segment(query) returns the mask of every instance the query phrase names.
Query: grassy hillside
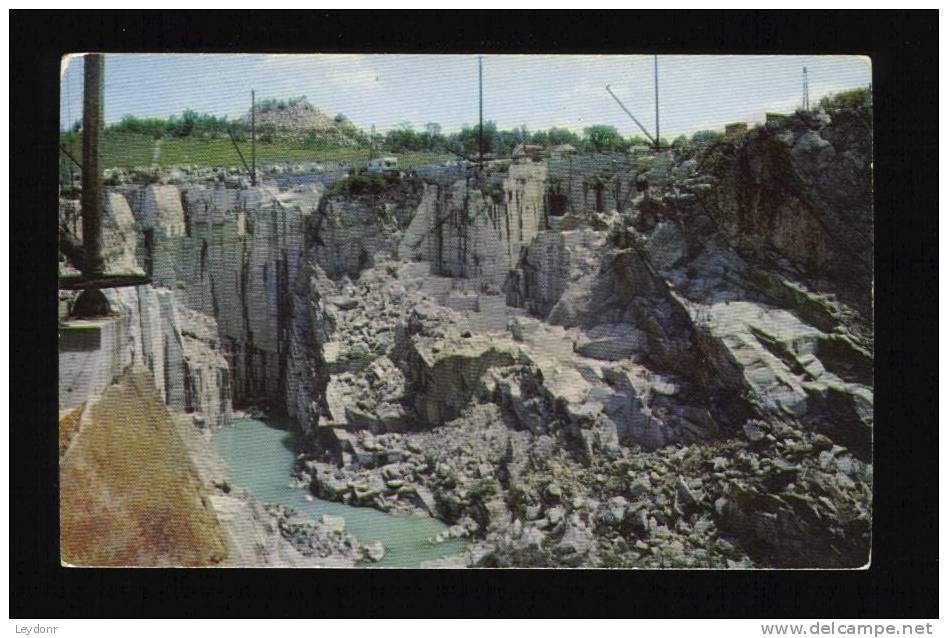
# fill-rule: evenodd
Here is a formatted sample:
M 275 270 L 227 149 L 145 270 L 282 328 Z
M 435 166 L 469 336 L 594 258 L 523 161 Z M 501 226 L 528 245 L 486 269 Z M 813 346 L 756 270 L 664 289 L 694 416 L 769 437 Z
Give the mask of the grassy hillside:
M 205 139 L 191 137 L 177 138 L 166 138 L 159 141 L 144 135 L 117 133 L 105 136 L 102 152 L 102 167 L 119 167 L 150 166 L 155 158 L 157 149 L 158 164 L 164 167 L 176 165 L 189 164 L 216 167 L 242 166 L 241 161 L 229 138 Z M 257 165 L 347 160 L 357 165 L 367 162 L 368 150 L 363 148 L 338 148 L 319 150 L 302 147 L 299 142 L 288 140 L 275 140 L 270 143 L 256 143 Z M 405 167 L 444 161 L 455 156 L 435 153 L 409 152 L 397 154 L 401 165 Z M 74 134 L 66 134 L 61 137 L 62 144 L 75 157 L 81 161 L 82 146 L 80 138 Z M 240 142 L 240 149 L 249 164 L 251 147 L 250 142 Z
M 220 564 L 228 555 L 224 533 L 210 507 L 195 468 L 148 372 L 131 372 L 118 383 L 109 387 L 99 400 L 91 406 L 91 418 L 83 424 L 60 461 L 61 558 L 67 564 L 88 566 L 194 566 Z

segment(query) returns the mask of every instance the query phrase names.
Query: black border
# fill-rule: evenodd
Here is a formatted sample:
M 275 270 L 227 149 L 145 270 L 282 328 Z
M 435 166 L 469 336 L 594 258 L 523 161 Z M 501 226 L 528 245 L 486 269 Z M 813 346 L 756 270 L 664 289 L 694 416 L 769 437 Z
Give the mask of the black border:
M 467 616 L 806 617 L 937 617 L 937 316 L 937 12 L 418 12 L 12 12 L 10 21 L 11 187 L 11 392 L 10 611 L 12 617 L 309 617 L 462 615 Z M 872 569 L 864 571 L 738 572 L 473 571 L 464 572 L 62 569 L 58 564 L 58 477 L 55 435 L 57 358 L 55 337 L 56 239 L 49 217 L 56 208 L 59 60 L 64 52 L 85 51 L 223 51 L 524 52 L 857 53 L 872 56 L 876 115 L 876 488 Z

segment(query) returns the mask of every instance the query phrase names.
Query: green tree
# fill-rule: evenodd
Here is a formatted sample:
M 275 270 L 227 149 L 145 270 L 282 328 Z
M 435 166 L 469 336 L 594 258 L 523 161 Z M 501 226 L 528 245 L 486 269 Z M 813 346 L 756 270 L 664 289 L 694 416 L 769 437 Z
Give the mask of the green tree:
M 867 87 L 862 87 L 824 96 L 819 101 L 819 106 L 827 111 L 835 111 L 845 109 L 855 109 L 868 108 L 871 104 L 871 93 Z
M 691 142 L 696 143 L 703 143 L 716 141 L 723 136 L 720 132 L 712 130 L 699 130 L 694 133 L 691 138 Z
M 393 152 L 415 151 L 420 150 L 420 141 L 415 131 L 410 123 L 401 123 L 386 133 L 384 140 L 385 148 Z
M 620 150 L 625 147 L 625 142 L 619 132 L 614 126 L 602 125 L 594 125 L 584 129 L 585 140 L 588 147 L 597 152 Z
M 550 139 L 549 132 L 545 130 L 538 130 L 531 134 L 529 141 L 534 144 L 538 144 L 546 146 L 550 144 Z
M 450 141 L 461 147 L 462 152 L 469 156 L 476 156 L 478 152 L 479 126 L 464 126 Z M 495 148 L 498 131 L 495 122 L 491 121 L 486 121 L 483 125 L 483 144 L 482 151 L 489 154 Z
M 577 147 L 581 145 L 581 139 L 577 134 L 565 128 L 552 127 L 548 132 L 549 144 L 553 146 L 565 144 L 570 144 Z

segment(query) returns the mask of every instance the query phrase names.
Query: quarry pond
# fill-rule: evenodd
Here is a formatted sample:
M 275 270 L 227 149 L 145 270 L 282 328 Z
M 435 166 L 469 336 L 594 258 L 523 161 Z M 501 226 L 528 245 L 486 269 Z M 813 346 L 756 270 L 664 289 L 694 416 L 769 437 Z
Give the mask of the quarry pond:
M 280 429 L 276 423 L 241 417 L 214 433 L 212 441 L 215 449 L 228 465 L 232 483 L 235 487 L 246 489 L 251 496 L 264 503 L 292 507 L 315 521 L 325 514 L 345 517 L 345 529 L 365 544 L 381 541 L 385 547 L 385 556 L 379 563 L 364 563 L 364 566 L 415 568 L 425 561 L 441 558 L 459 552 L 464 544 L 457 538 L 437 545 L 429 544 L 426 539 L 445 530 L 447 526 L 442 522 L 432 518 L 420 516 L 396 516 L 366 507 L 357 507 L 310 497 L 305 489 L 289 486 L 289 479 L 299 447 L 296 435 L 291 431 Z

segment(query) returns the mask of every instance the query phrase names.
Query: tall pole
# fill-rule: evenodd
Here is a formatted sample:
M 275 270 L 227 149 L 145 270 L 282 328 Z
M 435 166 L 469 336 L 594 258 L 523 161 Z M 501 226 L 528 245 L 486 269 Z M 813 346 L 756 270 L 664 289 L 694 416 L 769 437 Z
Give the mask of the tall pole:
M 653 55 L 654 78 L 655 92 L 655 111 L 656 133 L 655 140 L 656 138 L 656 150 L 660 150 L 661 146 L 659 115 L 659 95 L 658 78 L 657 55 Z
M 483 167 L 483 87 L 482 64 L 482 56 L 478 56 L 479 87 L 479 136 L 478 134 L 479 144 L 478 155 L 479 167 Z
M 808 85 L 807 68 L 803 67 L 803 110 L 809 110 L 809 102 Z
M 81 199 L 84 254 L 83 259 L 83 275 L 88 279 L 96 278 L 104 275 L 104 263 L 101 253 L 101 220 L 104 198 L 102 179 L 99 158 L 99 150 L 103 133 L 104 109 L 104 57 L 100 54 L 89 54 L 84 57 L 84 67 L 82 192 Z
M 252 144 L 251 153 L 252 157 L 251 166 L 252 164 L 251 173 L 251 182 L 253 186 L 256 186 L 256 164 L 255 160 L 256 156 L 255 151 L 255 91 L 251 90 L 252 102 L 251 118 L 252 130 Z

